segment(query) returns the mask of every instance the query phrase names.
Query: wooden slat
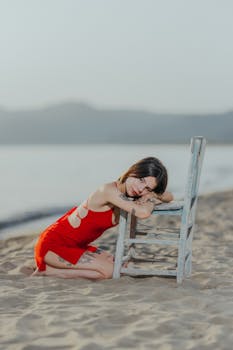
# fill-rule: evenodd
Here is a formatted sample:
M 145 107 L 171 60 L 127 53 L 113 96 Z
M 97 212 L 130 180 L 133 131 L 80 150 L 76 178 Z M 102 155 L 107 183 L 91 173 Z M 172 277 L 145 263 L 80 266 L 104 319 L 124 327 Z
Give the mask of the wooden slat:
M 158 231 L 152 232 L 148 232 L 136 231 L 137 236 L 142 236 L 146 237 L 145 236 L 149 238 L 154 238 L 158 236 L 163 236 L 163 237 L 167 236 L 174 237 L 176 240 L 179 235 L 180 231 L 181 230 L 178 230 L 174 232 L 174 230 L 169 231 L 171 232 L 159 230 Z
M 179 209 L 175 210 L 153 210 L 152 214 L 155 215 L 168 215 L 181 216 L 182 214 L 183 209 L 182 211 L 182 209 Z
M 147 275 L 168 276 L 175 276 L 177 275 L 177 271 L 175 270 L 161 270 L 163 269 L 157 270 L 153 269 L 149 270 L 150 269 L 144 270 L 146 269 L 132 268 L 121 268 L 121 273 L 128 274 L 133 276 L 142 275 Z
M 178 239 L 176 240 L 168 240 L 150 239 L 141 239 L 135 238 L 137 239 L 130 239 L 124 240 L 127 242 L 125 243 L 134 244 L 150 244 L 167 245 L 178 245 Z

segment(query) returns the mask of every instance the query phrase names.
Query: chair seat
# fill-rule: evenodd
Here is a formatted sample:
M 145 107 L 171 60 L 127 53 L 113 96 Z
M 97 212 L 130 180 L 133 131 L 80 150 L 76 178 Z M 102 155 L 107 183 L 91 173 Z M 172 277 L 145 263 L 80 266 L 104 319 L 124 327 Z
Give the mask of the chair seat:
M 160 204 L 155 206 L 154 210 L 175 210 L 182 209 L 184 205 L 184 201 L 171 201 L 173 202 L 166 203 L 162 203 Z
M 181 215 L 184 205 L 184 201 L 171 201 L 173 202 L 166 203 L 162 203 L 158 205 L 155 206 L 153 211 L 152 214 L 166 215 L 170 214 L 171 215 Z

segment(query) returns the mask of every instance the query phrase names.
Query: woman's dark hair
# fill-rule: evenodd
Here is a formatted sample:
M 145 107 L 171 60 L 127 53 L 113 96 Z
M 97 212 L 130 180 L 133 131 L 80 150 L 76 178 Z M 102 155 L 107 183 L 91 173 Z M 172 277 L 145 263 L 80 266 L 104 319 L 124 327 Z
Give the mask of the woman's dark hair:
M 119 179 L 120 183 L 124 183 L 129 176 L 140 178 L 151 176 L 156 178 L 157 184 L 156 188 L 153 190 L 155 193 L 162 194 L 166 189 L 168 180 L 168 176 L 167 171 L 165 167 L 160 160 L 154 157 L 148 157 L 139 161 L 131 166 Z

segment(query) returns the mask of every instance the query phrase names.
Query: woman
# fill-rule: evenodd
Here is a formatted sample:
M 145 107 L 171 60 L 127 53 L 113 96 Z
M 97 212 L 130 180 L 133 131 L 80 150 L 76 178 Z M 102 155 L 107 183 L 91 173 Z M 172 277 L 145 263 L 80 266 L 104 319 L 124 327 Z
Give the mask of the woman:
M 95 192 L 90 195 L 89 198 L 78 206 L 73 208 L 45 230 L 40 236 L 35 248 L 35 257 L 37 268 L 33 275 L 38 275 L 55 276 L 65 278 L 86 278 L 95 280 L 111 278 L 113 271 L 113 264 L 114 259 L 112 255 L 89 244 L 100 236 L 105 230 L 118 224 L 119 216 L 119 210 L 123 209 L 139 218 L 146 218 L 150 216 L 155 204 L 172 201 L 173 197 L 171 193 L 165 191 L 167 184 L 167 171 L 163 164 L 156 158 L 152 157 L 148 157 L 141 160 L 130 167 L 128 171 L 121 176 L 117 181 L 103 185 Z

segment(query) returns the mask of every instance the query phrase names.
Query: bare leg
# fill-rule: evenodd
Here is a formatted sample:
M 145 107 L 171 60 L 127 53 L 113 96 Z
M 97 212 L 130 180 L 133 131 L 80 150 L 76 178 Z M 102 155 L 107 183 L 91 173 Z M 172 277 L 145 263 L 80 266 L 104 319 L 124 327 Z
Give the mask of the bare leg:
M 46 266 L 46 270 L 40 273 L 37 269 L 31 276 L 47 275 L 45 276 L 54 276 L 64 278 L 84 278 L 97 280 L 98 279 L 103 279 L 112 278 L 113 268 L 113 256 L 110 254 L 104 251 L 97 250 L 95 253 L 88 251 L 84 253 L 76 264 L 72 264 L 51 251 L 48 251 L 45 257 Z
M 84 278 L 94 280 L 99 280 L 104 279 L 103 275 L 100 273 L 96 271 L 92 270 L 88 270 L 68 269 L 60 269 L 52 267 L 53 266 L 46 265 L 46 270 L 44 271 L 38 271 L 38 268 L 31 276 L 31 277 L 38 276 L 52 276 L 56 277 L 69 279 Z

